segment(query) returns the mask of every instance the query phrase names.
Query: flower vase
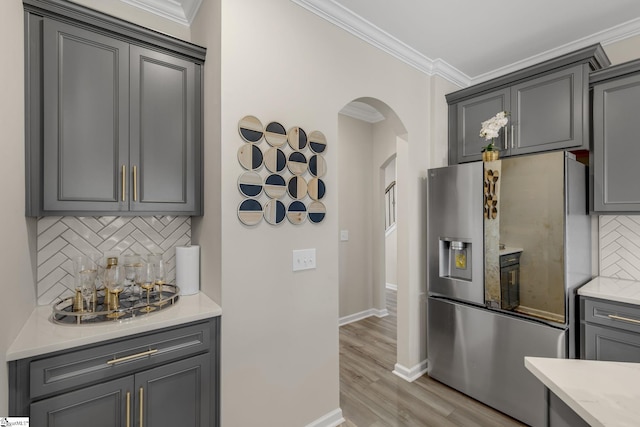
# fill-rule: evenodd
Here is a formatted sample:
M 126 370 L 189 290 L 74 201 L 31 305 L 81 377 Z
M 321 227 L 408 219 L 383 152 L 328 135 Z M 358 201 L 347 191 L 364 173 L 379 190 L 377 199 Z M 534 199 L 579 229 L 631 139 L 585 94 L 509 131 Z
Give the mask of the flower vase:
M 499 151 L 495 150 L 491 150 L 493 151 L 486 151 L 482 152 L 482 158 L 483 162 L 485 162 L 494 161 L 499 159 Z

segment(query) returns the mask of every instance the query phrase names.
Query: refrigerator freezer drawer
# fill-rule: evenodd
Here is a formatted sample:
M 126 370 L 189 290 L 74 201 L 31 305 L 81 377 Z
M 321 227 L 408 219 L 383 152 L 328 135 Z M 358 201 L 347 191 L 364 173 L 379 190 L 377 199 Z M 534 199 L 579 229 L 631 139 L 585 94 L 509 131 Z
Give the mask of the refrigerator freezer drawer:
M 565 358 L 567 349 L 567 331 L 549 326 L 480 308 L 432 297 L 428 297 L 428 338 L 428 372 L 429 376 L 529 425 L 542 426 L 547 424 L 547 397 L 545 387 L 524 367 L 524 356 Z

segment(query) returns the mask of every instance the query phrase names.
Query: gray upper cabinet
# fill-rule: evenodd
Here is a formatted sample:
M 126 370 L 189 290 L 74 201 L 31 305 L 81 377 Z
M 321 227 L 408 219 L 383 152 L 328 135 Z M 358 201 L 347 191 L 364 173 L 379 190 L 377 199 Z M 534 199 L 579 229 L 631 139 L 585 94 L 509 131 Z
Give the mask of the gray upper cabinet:
M 128 165 L 129 79 L 129 45 L 121 41 L 52 20 L 43 21 L 44 28 L 43 49 L 43 112 L 44 116 L 43 143 L 43 211 L 105 211 L 116 212 L 128 208 L 126 201 L 122 201 L 121 176 L 118 172 L 122 165 Z
M 136 46 L 131 46 L 131 108 L 130 147 L 129 155 L 130 161 L 132 190 L 130 210 L 140 212 L 156 211 L 171 212 L 196 212 L 199 208 L 199 178 L 193 172 L 200 169 L 197 161 L 194 126 L 195 104 L 195 68 L 194 63 L 168 55 Z
M 609 62 L 600 45 L 596 45 L 563 56 L 447 95 L 449 107 L 449 164 L 481 160 L 481 148 L 489 143 L 479 136 L 482 122 L 492 117 L 500 111 L 507 111 L 510 115 L 509 123 L 495 143 L 500 149 L 502 157 L 546 151 L 566 149 L 589 149 L 588 129 L 589 117 L 588 75 L 593 70 L 608 66 Z
M 637 160 L 640 156 L 640 145 L 637 140 L 640 133 L 640 61 L 632 61 L 594 74 L 590 77 L 593 93 L 593 143 L 591 207 L 593 212 L 612 213 L 640 213 L 640 188 L 637 184 L 640 179 L 640 170 L 637 165 Z
M 589 70 L 587 65 L 578 65 L 571 68 L 548 74 L 533 80 L 514 85 L 511 89 L 511 119 L 507 129 L 510 133 L 509 155 L 525 154 L 543 151 L 572 148 L 581 148 L 588 149 L 589 139 L 582 137 L 589 134 L 582 129 L 588 125 L 588 88 L 587 79 Z
M 510 90 L 507 88 L 485 94 L 466 100 L 460 102 L 455 105 L 457 119 L 455 123 L 458 140 L 457 144 L 458 148 L 458 163 L 480 159 L 483 146 L 487 145 L 487 141 L 479 136 L 482 122 L 490 118 L 500 111 L 510 111 Z M 499 139 L 494 143 L 502 149 L 506 148 L 505 133 L 501 132 Z
M 27 147 L 26 215 L 31 216 L 60 215 L 202 215 L 202 70 L 205 52 L 203 48 L 107 16 L 75 4 L 58 0 L 25 0 Z

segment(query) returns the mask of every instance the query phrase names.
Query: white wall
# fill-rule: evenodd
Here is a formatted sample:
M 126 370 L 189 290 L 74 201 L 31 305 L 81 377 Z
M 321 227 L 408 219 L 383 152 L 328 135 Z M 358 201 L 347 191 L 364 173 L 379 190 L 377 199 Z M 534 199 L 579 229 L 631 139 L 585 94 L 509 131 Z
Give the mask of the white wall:
M 8 415 L 8 383 L 5 353 L 35 306 L 35 271 L 30 263 L 35 262 L 35 219 L 29 219 L 24 216 L 25 202 L 24 177 L 25 172 L 24 149 L 24 74 L 23 17 L 22 1 L 18 0 L 5 0 L 0 3 L 0 35 L 3 57 L 2 67 L 0 67 L 0 128 L 2 132 L 2 154 L 0 158 L 0 179 L 4 184 L 1 191 L 3 203 L 0 224 L 0 234 L 2 242 L 0 246 L 0 269 L 2 276 L 0 283 L 0 293 L 3 297 L 0 315 L 0 415 Z
M 337 158 L 338 164 L 338 213 L 339 229 L 349 231 L 349 241 L 339 241 L 339 318 L 364 312 L 373 308 L 373 250 L 372 245 L 373 195 L 370 171 L 373 159 L 373 127 L 370 123 L 340 114 L 338 118 L 338 154 Z

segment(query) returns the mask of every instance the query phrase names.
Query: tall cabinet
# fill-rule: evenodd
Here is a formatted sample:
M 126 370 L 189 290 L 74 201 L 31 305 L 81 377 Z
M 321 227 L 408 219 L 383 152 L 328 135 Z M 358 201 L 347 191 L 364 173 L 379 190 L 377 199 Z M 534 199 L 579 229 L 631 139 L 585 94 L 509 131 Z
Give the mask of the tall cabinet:
M 62 0 L 25 0 L 27 116 L 27 215 L 157 215 L 161 214 L 202 215 L 202 74 L 205 52 L 203 48 L 112 18 Z
M 480 160 L 482 149 L 488 142 L 479 136 L 482 122 L 494 116 L 501 111 L 507 111 L 510 116 L 507 128 L 501 132 L 495 143 L 500 149 L 502 157 L 546 151 L 566 149 L 589 149 L 589 106 L 588 77 L 590 72 L 610 64 L 600 45 L 594 45 L 563 56 L 447 95 L 449 107 L 449 164 Z
M 638 163 L 640 156 L 640 145 L 637 140 L 640 133 L 640 60 L 635 60 L 594 73 L 590 77 L 593 100 L 593 152 L 591 173 L 592 177 L 591 207 L 593 212 L 608 214 L 615 213 L 640 213 L 640 188 L 637 184 L 640 178 Z

